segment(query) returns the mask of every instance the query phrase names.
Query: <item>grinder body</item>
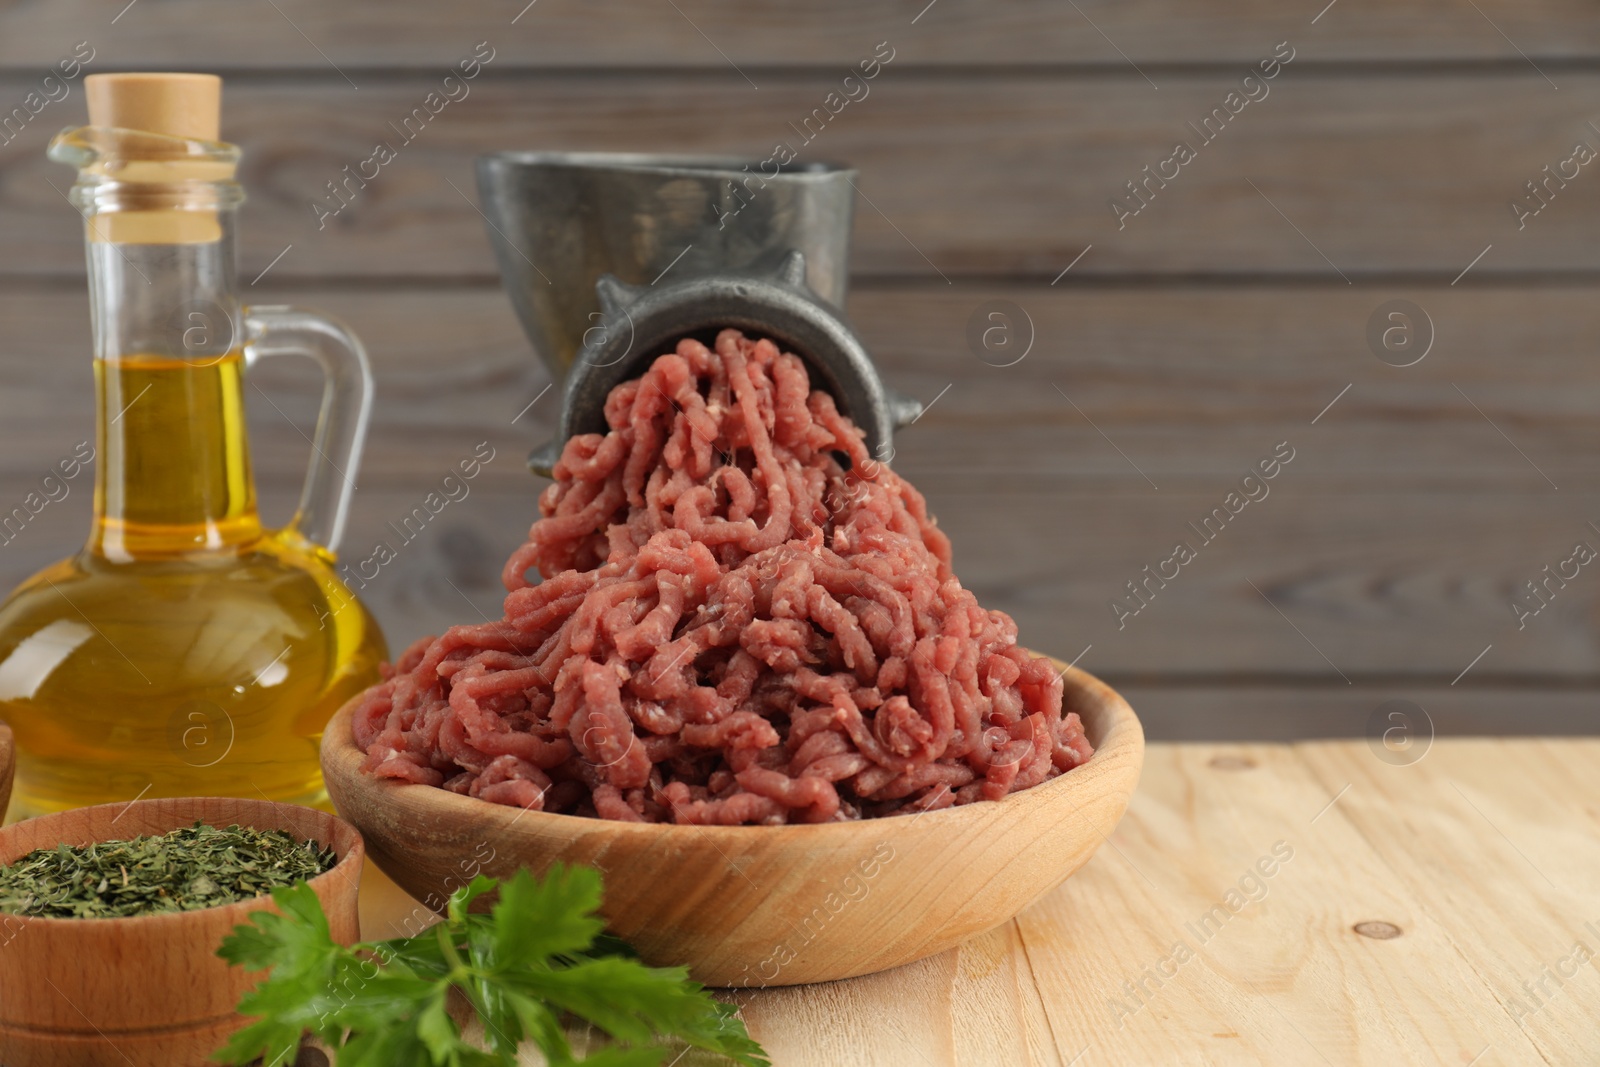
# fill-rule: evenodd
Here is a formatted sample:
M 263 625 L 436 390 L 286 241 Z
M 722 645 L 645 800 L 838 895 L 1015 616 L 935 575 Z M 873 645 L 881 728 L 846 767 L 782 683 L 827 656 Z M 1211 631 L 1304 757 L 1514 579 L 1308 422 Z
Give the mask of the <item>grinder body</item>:
M 868 448 L 885 460 L 892 455 L 892 430 L 915 419 L 921 405 L 889 392 L 843 314 L 854 198 L 853 171 L 820 162 L 763 173 L 755 165 L 729 159 L 581 153 L 500 153 L 478 159 L 479 190 L 503 281 L 529 339 L 561 388 L 562 406 L 556 438 L 530 455 L 530 467 L 546 476 L 572 434 L 604 431 L 603 404 L 612 387 L 639 374 L 684 335 L 709 340 L 718 329 L 729 327 L 770 339 L 806 362 L 814 380 L 866 434 Z

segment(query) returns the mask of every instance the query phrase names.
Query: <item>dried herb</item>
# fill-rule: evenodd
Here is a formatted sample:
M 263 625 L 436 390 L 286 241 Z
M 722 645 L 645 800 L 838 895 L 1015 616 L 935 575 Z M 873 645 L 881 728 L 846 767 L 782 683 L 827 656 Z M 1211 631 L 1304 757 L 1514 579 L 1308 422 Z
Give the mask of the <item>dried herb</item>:
M 109 918 L 203 909 L 249 899 L 327 871 L 337 862 L 334 852 L 315 841 L 301 841 L 285 830 L 260 830 L 233 825 L 222 829 L 196 821 L 195 825 L 156 835 L 36 850 L 0 869 L 0 912 L 58 918 Z
M 258 912 L 223 941 L 218 955 L 250 970 L 271 969 L 268 977 L 240 1000 L 238 1011 L 256 1018 L 212 1058 L 231 1065 L 258 1061 L 270 1067 L 293 1063 L 304 1033 L 313 1034 L 335 1051 L 337 1067 L 515 1067 L 524 1040 L 536 1044 L 551 1067 L 652 1067 L 669 1055 L 668 1038 L 717 1053 L 748 1067 L 769 1067 L 765 1053 L 749 1036 L 734 1007 L 713 999 L 680 968 L 651 968 L 619 952 L 620 943 L 600 933 L 601 876 L 593 868 L 555 866 L 540 880 L 523 870 L 503 883 L 481 875 L 451 895 L 444 919 L 413 937 L 344 947 L 333 940 L 320 903 L 307 886 L 273 891 L 280 913 Z M 584 1019 L 618 1043 L 576 1059 L 561 1026 L 564 1015 Z M 459 996 L 482 1022 L 487 1048 L 468 1043 L 446 1005 Z M 498 889 L 498 901 L 488 914 L 468 912 L 473 899 Z

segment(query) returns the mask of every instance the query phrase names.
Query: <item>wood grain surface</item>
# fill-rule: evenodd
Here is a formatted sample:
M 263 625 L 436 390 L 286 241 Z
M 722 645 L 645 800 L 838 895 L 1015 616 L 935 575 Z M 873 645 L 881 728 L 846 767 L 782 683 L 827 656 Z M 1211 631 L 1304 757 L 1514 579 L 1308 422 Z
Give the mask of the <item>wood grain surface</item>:
M 442 72 L 364 74 L 358 91 L 334 73 L 229 81 L 222 134 L 247 149 L 239 174 L 251 197 L 241 219 L 248 241 L 241 272 L 248 282 L 290 245 L 274 277 L 492 278 L 494 269 L 477 203 L 471 159 L 487 150 L 534 149 L 728 153 L 763 160 L 784 140 L 806 160 L 845 160 L 860 169 L 854 270 L 938 284 L 966 276 L 1026 277 L 1048 283 L 1092 245 L 1071 276 L 1287 276 L 1344 285 L 1346 279 L 1418 275 L 1448 284 L 1491 242 L 1478 275 L 1594 273 L 1600 266 L 1600 183 L 1581 167 L 1520 230 L 1510 202 L 1582 142 L 1600 147 L 1589 120 L 1600 111 L 1600 73 L 1557 70 L 1559 91 L 1527 65 L 1480 73 L 1396 71 L 1355 77 L 1291 63 L 1207 145 L 1192 130 L 1237 87 L 1247 68 L 1163 74 L 1156 92 L 1132 69 L 1098 73 L 990 72 L 961 75 L 898 67 L 899 57 L 807 144 L 796 130 L 844 76 L 836 70 L 763 72 L 756 92 L 734 71 L 578 73 L 484 70 L 465 99 L 447 106 L 409 144 L 392 129 L 439 86 Z M 72 173 L 42 156 L 50 133 L 82 120 L 81 92 L 44 111 L 0 150 L 0 246 L 7 249 L 6 273 L 81 274 L 80 226 L 64 196 Z M 1180 139 L 1197 152 L 1135 217 L 1119 220 L 1108 205 L 1158 165 Z M 322 229 L 314 206 L 384 140 L 398 155 Z M 24 98 L 36 77 L 0 76 L 0 102 Z M 1263 58 L 1279 38 L 1253 37 Z M 445 65 L 472 52 L 465 36 Z M 876 37 L 866 36 L 859 52 L 870 57 Z
M 1108 844 L 1078 874 L 1015 921 L 939 956 L 882 974 L 837 983 L 735 994 L 749 1028 L 782 1067 L 1035 1065 L 1039 1067 L 1166 1064 L 1385 1065 L 1400 1063 L 1507 1065 L 1582 1064 L 1600 1059 L 1600 1032 L 1592 1025 L 1600 995 L 1600 870 L 1593 845 L 1600 799 L 1593 777 L 1600 741 L 1440 740 L 1410 764 L 1383 762 L 1361 742 L 1150 745 L 1139 790 Z M 382 924 L 392 908 L 375 890 L 362 921 Z
M 1075 12 L 1049 0 L 903 0 L 866 6 L 846 0 L 819 0 L 792 7 L 725 0 L 685 0 L 672 6 L 641 0 L 537 0 L 458 0 L 448 5 L 409 0 L 380 5 L 336 5 L 307 0 L 277 0 L 278 14 L 242 9 L 230 15 L 230 32 L 220 32 L 213 7 L 202 0 L 159 0 L 119 16 L 122 7 L 79 0 L 9 4 L 0 14 L 0 65 L 27 70 L 42 65 L 39 45 L 93 38 L 116 63 L 160 68 L 192 62 L 199 48 L 219 69 L 283 69 L 323 73 L 334 63 L 344 70 L 448 65 L 450 42 L 490 38 L 505 52 L 507 64 L 544 67 L 719 67 L 733 61 L 746 68 L 853 63 L 861 38 L 915 42 L 920 62 L 937 66 L 1061 64 L 1124 66 L 1123 55 L 1141 64 L 1254 61 L 1253 46 L 1290 36 L 1314 38 L 1332 60 L 1461 60 L 1525 62 L 1517 49 L 1545 64 L 1600 55 L 1600 34 L 1582 0 L 1479 0 L 1475 7 L 1441 0 L 1346 0 L 1325 13 L 1326 1 L 1289 5 L 1257 0 L 1221 0 L 1199 8 L 1173 0 L 1082 0 Z
M 1273 491 L 1355 495 L 1371 500 L 1421 492 L 1504 493 L 1550 504 L 1534 512 L 1600 518 L 1562 496 L 1600 490 L 1600 329 L 1589 284 L 1508 284 L 1474 288 L 1401 284 L 1346 287 L 1148 285 L 1131 282 L 1077 288 L 996 284 L 904 287 L 871 282 L 855 287 L 847 310 L 888 383 L 933 407 L 897 440 L 896 465 L 921 486 L 1121 493 L 1152 497 L 1174 490 L 1218 495 L 1282 439 L 1298 449 Z M 245 292 L 251 303 L 300 303 L 340 316 L 363 338 L 373 362 L 378 393 L 360 486 L 421 487 L 428 473 L 453 466 L 457 451 L 487 437 L 516 461 L 489 465 L 486 481 L 508 489 L 530 486 L 519 460 L 554 427 L 555 392 L 528 406 L 549 383 L 498 288 L 273 286 L 270 277 Z M 0 372 L 0 478 L 26 479 L 93 429 L 87 295 L 74 284 L 0 287 L 0 318 L 8 329 Z M 299 482 L 321 385 L 309 361 L 264 362 L 249 391 L 258 475 L 268 484 Z M 1397 297 L 1417 303 L 1433 323 L 1434 350 L 1414 367 L 1394 368 L 1375 359 L 1364 335 L 1373 312 Z M 996 299 L 1018 307 L 1017 344 L 1033 346 L 1015 366 L 991 366 L 969 344 L 968 327 Z

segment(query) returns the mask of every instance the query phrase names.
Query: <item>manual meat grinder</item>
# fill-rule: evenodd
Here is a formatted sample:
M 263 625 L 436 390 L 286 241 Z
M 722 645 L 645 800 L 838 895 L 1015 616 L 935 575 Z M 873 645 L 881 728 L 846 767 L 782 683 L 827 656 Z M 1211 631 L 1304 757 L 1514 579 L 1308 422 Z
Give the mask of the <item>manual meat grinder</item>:
M 532 345 L 562 389 L 557 437 L 529 455 L 529 468 L 548 476 L 567 439 L 577 433 L 604 432 L 603 404 L 613 386 L 639 375 L 682 336 L 697 336 L 708 343 L 720 328 L 734 327 L 753 337 L 767 337 L 804 360 L 815 385 L 831 393 L 842 412 L 862 428 L 873 456 L 891 458 L 893 430 L 916 419 L 922 405 L 886 389 L 869 354 L 843 316 L 854 193 L 854 170 L 823 163 L 788 166 L 771 175 L 733 159 L 620 154 L 516 152 L 479 157 L 479 191 L 503 282 Z

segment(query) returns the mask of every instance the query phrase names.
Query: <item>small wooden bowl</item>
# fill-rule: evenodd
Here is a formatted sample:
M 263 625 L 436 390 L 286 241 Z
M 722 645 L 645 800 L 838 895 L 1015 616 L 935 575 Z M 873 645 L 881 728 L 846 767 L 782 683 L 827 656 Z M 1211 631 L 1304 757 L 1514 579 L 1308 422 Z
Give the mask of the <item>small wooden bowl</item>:
M 256 911 L 277 909 L 268 896 L 203 910 L 115 919 L 42 918 L 0 914 L 0 1062 L 9 1067 L 198 1067 L 245 1021 L 233 1011 L 238 999 L 264 975 L 232 966 L 214 954 L 224 937 Z M 36 848 L 90 843 L 169 831 L 196 822 L 283 830 L 333 847 L 339 860 L 333 868 L 309 881 L 327 913 L 333 937 L 347 944 L 358 939 L 357 896 L 364 849 L 360 835 L 345 821 L 315 809 L 265 801 L 222 798 L 173 798 L 81 808 L 23 821 L 0 830 L 0 863 L 10 863 Z
M 338 712 L 322 736 L 322 767 L 337 810 L 362 830 L 377 864 L 403 888 L 432 908 L 479 872 L 503 878 L 524 867 L 540 872 L 555 862 L 596 865 L 606 876 L 604 915 L 609 926 L 653 965 L 687 965 L 694 979 L 711 986 L 773 986 L 842 979 L 914 962 L 1006 922 L 1079 869 L 1116 826 L 1137 784 L 1143 757 L 1143 732 L 1132 709 L 1116 692 L 1083 671 L 1069 669 L 1064 677 L 1067 707 L 1079 713 L 1096 752 L 1089 762 L 1040 786 L 1007 797 L 919 815 L 816 825 L 711 827 L 628 823 L 515 809 L 424 786 L 374 778 L 359 770 L 363 755 L 350 736 L 353 701 Z

